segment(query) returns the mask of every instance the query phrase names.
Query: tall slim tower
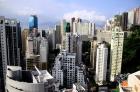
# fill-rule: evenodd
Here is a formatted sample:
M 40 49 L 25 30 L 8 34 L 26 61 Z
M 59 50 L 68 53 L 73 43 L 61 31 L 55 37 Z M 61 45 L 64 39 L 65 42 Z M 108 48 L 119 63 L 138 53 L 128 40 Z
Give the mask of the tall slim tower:
M 61 41 L 62 49 L 64 49 L 65 45 L 65 40 L 64 42 L 66 30 L 67 23 L 66 20 L 62 20 L 61 23 L 61 28 L 60 26 L 61 34 Z
M 108 53 L 108 49 L 104 43 L 103 44 L 99 44 L 97 48 L 97 52 L 96 63 L 96 79 L 95 77 L 96 82 L 100 85 L 102 85 L 104 81 L 106 81 L 107 67 L 107 63 Z
M 92 41 L 91 39 L 91 43 L 90 54 L 90 60 L 92 68 L 95 70 L 96 64 L 96 56 L 97 44 L 97 40 L 96 39 L 98 38 L 94 37 Z
M 140 7 L 138 8 L 136 8 L 135 11 L 135 23 L 136 25 L 140 25 Z
M 5 28 L 6 30 L 5 25 L 5 17 L 0 16 L 0 92 L 5 92 L 5 85 L 6 73 L 7 59 L 7 49 L 6 46 L 7 48 L 6 43 L 6 33 Z
M 40 62 L 47 63 L 48 55 L 48 42 L 46 38 L 42 37 L 41 39 L 40 48 Z
M 38 19 L 36 15 L 31 15 L 29 18 L 29 29 L 31 32 L 34 28 L 38 29 Z
M 114 80 L 117 74 L 118 76 L 121 72 L 122 58 L 123 48 L 124 34 L 124 32 L 120 29 L 122 28 L 117 27 L 116 26 L 112 32 L 111 46 L 110 59 L 110 80 L 113 81 L 114 81 Z
M 65 50 L 70 53 L 74 52 L 73 51 L 73 41 L 74 35 L 73 37 L 72 33 L 66 33 L 65 42 Z
M 128 18 L 128 13 L 126 12 L 125 11 L 122 15 L 121 24 L 122 30 L 125 31 L 127 30 Z
M 24 29 L 21 34 L 22 38 L 22 53 L 25 57 L 26 51 L 27 48 L 26 47 L 27 44 L 26 43 L 27 38 L 29 34 L 29 30 L 28 29 Z
M 133 10 L 132 10 L 128 12 L 128 28 L 130 28 L 134 23 L 135 18 L 134 20 L 135 17 L 135 14 Z

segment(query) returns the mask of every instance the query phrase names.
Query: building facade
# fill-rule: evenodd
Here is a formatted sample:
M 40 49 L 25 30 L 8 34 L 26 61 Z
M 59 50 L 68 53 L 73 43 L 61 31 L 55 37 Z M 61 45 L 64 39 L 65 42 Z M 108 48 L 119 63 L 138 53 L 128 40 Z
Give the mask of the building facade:
M 74 44 L 73 46 L 74 36 L 71 34 L 73 33 L 66 33 L 65 40 L 65 50 L 69 52 L 70 53 L 74 52 L 73 51 L 73 48 Z
M 66 81 L 66 84 L 68 88 L 71 87 L 72 87 L 72 85 L 75 81 L 75 66 L 76 58 L 76 54 L 74 53 L 65 53 L 64 51 L 64 59 L 63 63 L 64 71 L 65 72 L 64 75 L 64 81 Z M 65 83 L 64 82 L 64 84 L 65 84 Z
M 139 92 L 140 90 L 140 71 L 136 71 L 138 72 L 133 73 L 128 76 L 128 81 L 127 79 L 128 83 L 128 88 L 129 86 L 132 90 L 132 92 Z
M 138 8 L 137 8 L 133 11 L 135 11 L 135 23 L 136 25 L 140 25 L 140 7 Z
M 20 64 L 20 47 L 19 49 L 18 44 L 19 46 L 18 41 L 19 43 L 18 38 L 19 40 L 18 35 L 18 31 L 21 31 L 19 30 L 18 29 L 18 22 L 14 19 L 5 19 L 5 25 L 6 37 L 6 41 L 8 56 L 7 60 L 8 59 L 7 65 L 8 63 L 8 65 L 12 65 L 19 66 Z
M 122 32 L 121 28 L 117 27 L 116 26 L 112 32 L 112 34 L 111 39 L 112 37 L 111 41 L 111 45 L 110 60 L 110 80 L 113 81 L 114 81 L 116 75 L 119 75 L 121 72 L 122 61 L 123 47 L 124 36 L 124 32 Z
M 62 51 L 58 54 L 58 55 L 55 60 L 55 64 L 52 70 L 52 74 L 54 77 L 55 78 L 58 80 L 61 85 L 67 88 L 71 88 L 73 83 L 75 82 L 75 68 L 76 54 L 74 53 L 68 53 L 68 52 L 64 50 Z
M 76 82 L 85 87 L 86 87 L 85 78 L 86 80 L 85 75 L 85 71 L 84 66 L 76 66 Z
M 100 85 L 103 85 L 104 82 L 106 82 L 107 69 L 107 65 L 108 53 L 108 49 L 104 43 L 100 44 L 98 44 L 96 58 L 96 73 L 95 77 L 96 75 L 95 79 L 96 83 Z
M 31 15 L 29 18 L 29 29 L 31 32 L 34 28 L 38 29 L 38 19 L 36 15 Z
M 47 72 L 49 71 L 43 70 L 39 71 L 36 67 L 35 70 L 36 71 L 23 71 L 22 72 L 21 67 L 13 66 L 8 66 L 7 69 L 8 67 L 7 72 L 6 82 L 7 90 L 9 92 L 59 92 L 58 86 L 59 88 L 59 83 L 57 83 L 53 77 Z
M 128 19 L 128 14 L 129 13 L 125 12 L 123 13 L 122 14 L 121 23 L 121 27 L 123 31 L 127 31 Z
M 21 52 L 22 48 L 21 37 L 20 33 L 21 31 L 20 23 L 15 19 L 9 19 L 1 16 L 0 19 L 0 23 L 1 37 L 0 41 L 1 41 L 1 65 L 0 63 L 1 67 L 1 76 L 0 80 L 3 82 L 2 85 L 3 87 L 4 85 L 5 76 L 6 70 L 5 72 L 6 66 L 6 65 L 10 65 L 19 66 L 21 65 Z
M 6 81 L 5 83 L 6 75 L 6 71 L 7 61 L 8 55 L 7 54 L 7 50 L 6 45 L 7 47 L 6 42 L 6 38 L 5 23 L 5 17 L 0 16 L 0 92 L 5 92 L 5 87 L 6 83 L 5 85 Z
M 63 79 L 64 75 L 63 74 L 63 67 L 62 69 L 63 65 L 62 66 L 63 62 L 62 64 L 63 60 L 63 55 L 59 54 L 55 59 L 55 63 L 53 68 L 52 71 L 52 75 L 55 79 L 59 81 L 60 85 L 63 86 L 63 81 L 64 83 Z
M 48 59 L 48 51 L 49 47 L 48 49 L 48 43 L 47 39 L 43 37 L 42 39 L 41 37 L 40 50 L 40 61 L 46 63 L 47 63 Z
M 22 38 L 22 53 L 25 57 L 26 49 L 27 49 L 26 46 L 27 48 L 26 44 L 27 38 L 29 34 L 29 29 L 24 29 L 21 34 Z
M 140 7 L 133 9 L 132 10 L 128 12 L 128 25 L 129 29 L 132 25 L 140 25 Z

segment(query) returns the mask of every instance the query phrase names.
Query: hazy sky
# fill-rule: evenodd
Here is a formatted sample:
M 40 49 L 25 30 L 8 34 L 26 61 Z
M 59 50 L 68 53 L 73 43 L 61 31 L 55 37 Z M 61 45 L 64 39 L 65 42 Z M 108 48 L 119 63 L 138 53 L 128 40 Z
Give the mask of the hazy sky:
M 38 16 L 39 24 L 40 27 L 44 27 L 45 26 L 49 23 L 53 23 L 58 21 L 64 18 L 68 19 L 74 16 L 76 17 L 80 17 L 87 20 L 94 21 L 98 23 L 102 23 L 103 22 L 107 19 L 115 14 L 116 14 L 133 9 L 133 8 L 138 7 L 140 6 L 140 0 L 0 0 L 0 16 L 4 16 L 12 18 L 17 18 L 25 28 L 26 27 L 28 26 L 28 19 L 29 15 L 34 14 L 35 14 Z

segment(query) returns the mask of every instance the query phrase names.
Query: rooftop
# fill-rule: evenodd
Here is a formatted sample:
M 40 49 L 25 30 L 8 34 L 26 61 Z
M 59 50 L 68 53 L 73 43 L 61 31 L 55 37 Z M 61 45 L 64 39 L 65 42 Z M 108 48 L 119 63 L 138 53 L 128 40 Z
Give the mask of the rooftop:
M 25 71 L 21 70 L 21 68 L 17 66 L 8 66 L 7 69 L 7 77 L 9 77 L 11 79 L 18 81 L 32 83 L 39 83 L 48 82 L 46 81 L 54 79 L 49 73 L 47 70 L 39 70 L 35 65 L 35 71 Z

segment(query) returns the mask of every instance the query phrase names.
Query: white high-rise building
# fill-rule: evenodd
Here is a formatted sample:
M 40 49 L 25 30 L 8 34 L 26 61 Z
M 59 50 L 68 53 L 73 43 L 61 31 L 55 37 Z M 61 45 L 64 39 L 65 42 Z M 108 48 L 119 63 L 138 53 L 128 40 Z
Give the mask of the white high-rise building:
M 108 53 L 108 49 L 104 43 L 100 44 L 99 44 L 97 48 L 96 62 L 96 75 L 95 80 L 98 84 L 102 85 L 105 80 L 106 82 L 107 68 L 107 63 Z
M 95 35 L 95 23 L 89 23 L 89 35 L 92 37 L 96 36 Z
M 119 75 L 121 72 L 122 59 L 123 49 L 124 33 L 121 29 L 120 27 L 115 27 L 113 31 L 112 29 L 112 34 L 111 39 L 112 37 L 111 42 L 111 49 L 110 56 L 111 54 L 110 59 L 110 80 L 113 81 L 114 81 L 116 75 Z
M 47 63 L 48 55 L 48 42 L 46 38 L 42 37 L 41 39 L 40 48 L 40 62 L 42 62 Z
M 52 75 L 55 79 L 59 81 L 60 85 L 63 86 L 63 68 L 62 70 L 63 63 L 62 65 L 63 59 L 63 55 L 60 53 L 55 59 L 54 67 L 53 67 L 52 71 Z
M 79 19 L 75 20 L 73 23 L 73 27 L 72 25 L 73 29 L 72 27 L 73 31 L 73 34 L 77 34 L 76 33 L 79 35 L 87 35 L 94 36 L 95 34 L 95 24 L 85 20 Z
M 133 23 L 134 25 L 134 21 L 135 15 L 134 10 L 132 10 L 128 12 L 128 27 L 129 29 L 132 25 Z
M 56 57 L 54 66 L 52 70 L 52 74 L 56 80 L 58 80 L 62 86 L 65 86 L 69 88 L 73 86 L 72 85 L 75 81 L 75 66 L 76 54 L 74 53 L 67 53 L 69 52 L 62 50 L 64 51 L 61 51 L 57 57 Z
M 88 35 L 89 33 L 89 23 L 79 22 L 77 28 L 77 33 L 80 35 Z
M 140 6 L 139 8 L 135 8 L 128 12 L 128 28 L 129 28 L 133 25 L 140 25 Z
M 136 25 L 140 25 L 140 7 L 138 8 L 136 8 L 135 11 L 135 23 Z

